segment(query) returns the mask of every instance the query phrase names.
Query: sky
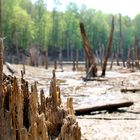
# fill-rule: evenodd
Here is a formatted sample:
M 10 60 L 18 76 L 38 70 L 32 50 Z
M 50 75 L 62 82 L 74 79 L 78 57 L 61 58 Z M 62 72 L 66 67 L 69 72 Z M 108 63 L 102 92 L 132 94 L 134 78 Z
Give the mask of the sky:
M 82 6 L 80 5 L 84 4 L 88 7 L 86 8 L 92 8 L 98 11 L 100 10 L 101 11 L 108 14 L 116 14 L 120 13 L 124 16 L 128 16 L 132 18 L 133 19 L 136 15 L 140 13 L 140 0 L 59 0 L 61 4 L 60 4 L 59 8 L 60 10 L 64 10 L 66 6 L 69 2 L 75 2 L 78 6 Z M 47 5 L 47 9 L 50 10 L 52 10 L 53 6 L 53 0 L 44 0 L 44 1 Z M 35 1 L 37 0 L 33 0 L 31 1 Z

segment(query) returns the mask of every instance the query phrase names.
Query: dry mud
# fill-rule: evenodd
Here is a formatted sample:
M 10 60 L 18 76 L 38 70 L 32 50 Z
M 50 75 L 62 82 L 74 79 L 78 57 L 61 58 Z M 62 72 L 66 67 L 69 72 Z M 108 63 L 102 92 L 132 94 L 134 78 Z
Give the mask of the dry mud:
M 81 79 L 86 76 L 84 71 L 80 71 L 72 72 L 72 66 L 65 65 L 63 73 L 59 68 L 56 71 L 56 77 L 61 90 L 61 95 L 63 104 L 65 104 L 67 97 L 72 96 L 74 103 L 74 108 L 83 107 L 88 107 L 96 105 L 107 104 L 111 102 L 118 100 L 126 99 L 134 102 L 134 105 L 126 108 L 121 108 L 117 111 L 110 113 L 106 111 L 94 112 L 91 115 L 77 116 L 77 120 L 81 128 L 82 136 L 82 140 L 140 140 L 140 92 L 133 92 L 121 93 L 120 89 L 126 87 L 140 87 L 140 71 L 136 69 L 133 73 L 130 69 L 124 68 L 121 66 L 114 66 L 113 69 L 106 72 L 106 76 L 103 81 L 89 81 L 85 82 Z M 52 75 L 53 66 L 47 70 L 41 67 L 36 68 L 34 67 L 26 66 L 26 70 L 25 79 L 31 84 L 37 80 L 38 90 L 42 89 L 45 91 L 45 95 L 48 96 L 49 94 L 49 86 Z M 21 75 L 20 73 L 22 69 L 22 65 L 15 65 L 11 65 L 18 71 L 14 76 L 20 77 Z M 10 74 L 6 68 L 4 65 L 4 71 L 6 74 Z M 99 76 L 101 72 L 99 70 L 98 74 Z

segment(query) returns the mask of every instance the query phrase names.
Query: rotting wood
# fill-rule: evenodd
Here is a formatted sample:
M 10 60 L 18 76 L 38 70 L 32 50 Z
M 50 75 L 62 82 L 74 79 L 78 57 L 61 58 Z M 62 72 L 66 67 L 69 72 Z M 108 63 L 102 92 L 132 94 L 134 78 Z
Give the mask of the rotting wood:
M 4 49 L 3 38 L 0 38 L 0 111 L 2 109 L 2 105 L 3 95 L 3 51 Z
M 56 71 L 57 67 L 57 61 L 55 59 L 54 64 L 54 68 Z
M 134 117 L 86 117 L 88 118 L 84 117 L 84 119 L 88 119 L 99 120 L 140 120 L 140 118 Z M 81 117 L 80 119 L 82 119 Z
M 55 70 L 53 70 L 53 76 L 51 81 L 50 90 L 50 96 L 52 97 L 54 108 L 56 108 L 57 107 L 59 103 L 59 99 L 60 95 L 59 96 L 60 92 L 59 94 L 59 89 L 56 84 L 57 80 L 56 82 Z
M 113 65 L 114 55 L 115 55 L 113 51 L 112 53 L 111 58 L 110 70 L 111 70 Z
M 73 99 L 74 98 L 70 97 L 68 98 L 67 99 L 67 107 L 69 114 L 74 115 L 75 113 L 73 106 Z
M 127 87 L 125 88 L 121 88 L 121 92 L 136 92 L 140 91 L 140 88 L 138 87 Z
M 73 60 L 73 64 L 72 71 L 76 71 L 76 65 L 75 60 Z
M 48 69 L 48 48 L 46 48 L 45 53 L 45 69 Z
M 138 39 L 137 35 L 135 35 L 134 48 L 134 57 L 135 67 L 138 68 L 139 68 L 139 60 L 138 47 Z
M 53 71 L 53 75 L 51 84 L 50 85 L 50 92 L 51 92 L 49 97 L 45 98 L 43 90 L 41 91 L 40 95 L 41 99 L 41 103 L 39 104 L 38 94 L 37 90 L 37 86 L 35 82 L 31 87 L 31 92 L 28 88 L 28 83 L 24 78 L 22 74 L 21 80 L 19 80 L 15 77 L 9 77 L 3 76 L 7 78 L 8 79 L 4 81 L 4 103 L 3 108 L 4 106 L 4 111 L 0 109 L 0 139 L 5 140 L 47 140 L 51 139 L 66 140 L 80 140 L 81 138 L 81 131 L 76 120 L 74 113 L 70 113 L 65 107 L 61 106 L 60 88 L 59 87 L 56 82 L 55 71 Z M 11 81 L 6 81 L 9 79 Z
M 116 54 L 116 58 L 117 66 L 120 66 L 119 59 L 119 55 L 120 53 L 118 48 L 117 47 Z
M 101 81 L 99 82 L 105 81 L 109 81 L 107 80 L 109 79 L 100 77 L 88 78 L 84 78 L 83 76 L 83 80 L 86 81 Z
M 97 75 L 97 66 L 95 57 L 90 46 L 90 44 L 84 28 L 84 24 L 82 23 L 80 23 L 80 29 L 83 42 L 83 45 L 85 52 L 87 60 L 87 68 L 88 76 L 91 77 L 96 77 Z M 90 73 L 89 71 L 90 68 Z M 91 67 L 92 65 L 92 69 Z
M 116 103 L 112 103 L 103 105 L 94 106 L 85 108 L 79 108 L 75 109 L 75 115 L 83 115 L 90 114 L 92 112 L 96 111 L 100 111 L 104 110 L 113 111 L 119 108 L 126 107 L 128 107 L 134 104 L 133 103 L 132 101 L 121 101 L 123 102 L 120 101 Z
M 130 47 L 128 48 L 127 57 L 127 68 L 130 68 Z
M 110 35 L 107 45 L 107 47 L 105 51 L 105 54 L 102 67 L 102 75 L 100 76 L 105 76 L 106 69 L 107 63 L 107 62 L 109 55 L 110 51 L 113 38 L 114 26 L 114 15 L 112 18 L 112 24 L 111 28 Z
M 121 55 L 124 68 L 125 66 L 124 53 L 123 39 L 122 32 L 122 17 L 120 13 L 119 16 L 119 23 L 120 37 L 119 46 L 121 51 Z

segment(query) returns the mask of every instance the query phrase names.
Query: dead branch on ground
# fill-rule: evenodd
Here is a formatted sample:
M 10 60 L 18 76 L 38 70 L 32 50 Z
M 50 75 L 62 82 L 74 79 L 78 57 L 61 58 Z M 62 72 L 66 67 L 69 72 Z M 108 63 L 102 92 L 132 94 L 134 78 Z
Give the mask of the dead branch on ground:
M 113 103 L 102 105 L 94 106 L 85 108 L 81 108 L 75 109 L 75 115 L 83 115 L 90 114 L 92 112 L 96 111 L 100 111 L 104 110 L 113 111 L 119 108 L 126 107 L 128 107 L 134 104 L 133 103 L 132 101 L 118 101 L 120 102 Z

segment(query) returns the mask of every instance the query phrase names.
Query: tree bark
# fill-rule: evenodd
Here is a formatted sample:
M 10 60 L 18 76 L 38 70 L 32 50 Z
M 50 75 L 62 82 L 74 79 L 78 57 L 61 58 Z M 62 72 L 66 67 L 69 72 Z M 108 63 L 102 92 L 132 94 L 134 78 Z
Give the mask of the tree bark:
M 122 34 L 122 21 L 121 14 L 119 14 L 119 18 L 120 30 L 120 43 L 119 41 L 120 45 L 121 46 L 119 46 L 121 51 L 121 55 L 124 68 L 125 66 L 124 53 L 123 41 Z
M 2 105 L 3 95 L 3 83 L 2 85 L 3 79 L 3 48 L 4 50 L 3 40 L 4 39 L 0 38 L 0 111 L 2 109 Z
M 136 34 L 135 36 L 134 49 L 134 55 L 135 67 L 138 68 L 139 68 L 139 60 L 138 55 L 139 57 L 138 50 L 138 39 Z
M 109 55 L 111 47 L 113 37 L 114 27 L 114 15 L 112 18 L 112 25 L 110 35 L 107 46 L 105 53 L 105 55 L 102 68 L 102 76 L 106 76 L 105 75 L 106 70 L 107 62 Z
M 46 48 L 45 53 L 45 69 L 48 69 L 48 48 Z
M 130 68 L 130 48 L 128 48 L 127 57 L 127 68 Z
M 110 69 L 111 71 L 113 64 L 114 56 L 114 52 L 112 52 L 111 60 Z
M 83 42 L 83 46 L 84 48 L 87 60 L 87 67 L 88 71 L 87 69 L 88 72 L 90 68 L 91 68 L 90 72 L 88 74 L 89 77 L 96 77 L 97 75 L 97 65 L 95 59 L 95 57 L 90 46 L 90 44 L 84 28 L 84 24 L 82 23 L 80 23 L 80 29 Z M 90 67 L 92 66 L 92 68 Z
M 123 88 L 122 87 L 121 92 L 135 92 L 140 91 L 140 88 L 138 87 L 125 87 L 127 88 Z
M 118 101 L 120 102 L 108 104 L 95 106 L 90 107 L 86 108 L 83 108 L 75 109 L 75 115 L 84 115 L 92 113 L 90 112 L 99 111 L 108 110 L 109 111 L 113 111 L 119 108 L 124 107 L 128 107 L 134 104 L 133 103 L 132 101 Z
M 0 111 L 2 108 L 2 103 L 3 89 L 2 83 L 3 79 L 3 48 L 4 50 L 2 35 L 2 0 L 0 0 Z

